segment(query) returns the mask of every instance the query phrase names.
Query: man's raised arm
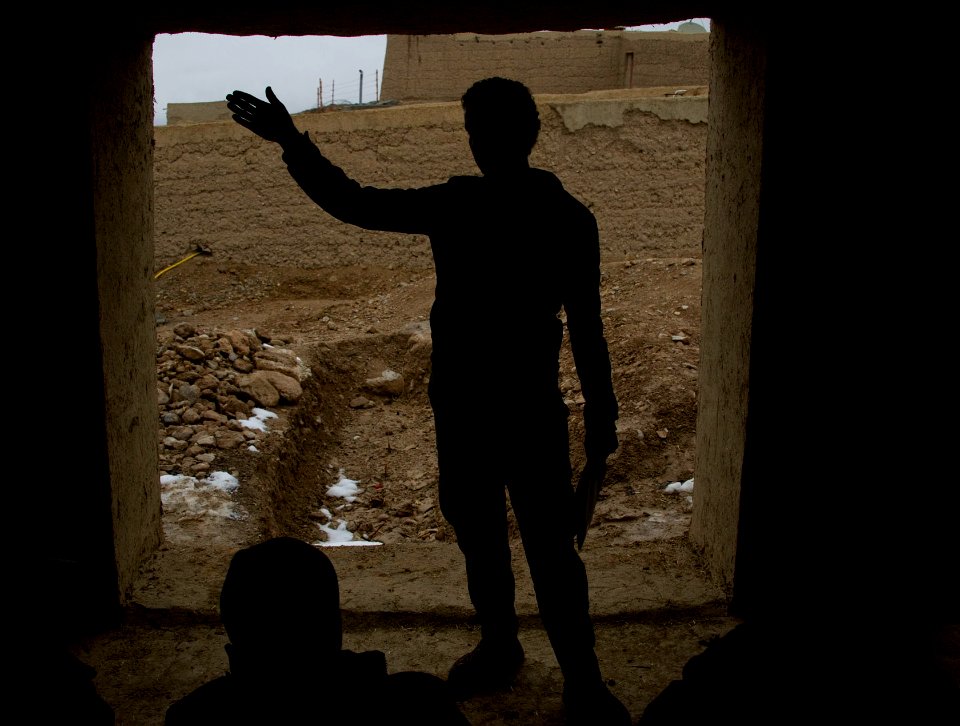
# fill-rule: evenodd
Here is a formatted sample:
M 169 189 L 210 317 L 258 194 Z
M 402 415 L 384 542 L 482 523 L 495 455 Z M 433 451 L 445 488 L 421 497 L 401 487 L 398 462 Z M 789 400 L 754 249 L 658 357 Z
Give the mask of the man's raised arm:
M 409 233 L 429 233 L 431 216 L 429 210 L 436 207 L 435 196 L 439 194 L 438 187 L 419 189 L 386 189 L 362 186 L 326 158 L 307 133 L 299 131 L 285 106 L 268 85 L 265 101 L 243 91 L 235 91 L 225 97 L 235 121 L 264 139 L 279 144 L 283 150 L 282 158 L 294 180 L 312 200 L 327 212 L 341 221 L 368 229 Z

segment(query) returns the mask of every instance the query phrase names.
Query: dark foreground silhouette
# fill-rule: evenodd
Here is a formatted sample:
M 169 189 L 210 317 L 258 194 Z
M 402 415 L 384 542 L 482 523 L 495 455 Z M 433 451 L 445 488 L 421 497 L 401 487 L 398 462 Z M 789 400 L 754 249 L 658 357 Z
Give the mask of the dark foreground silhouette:
M 474 84 L 462 97 L 465 127 L 480 176 L 456 176 L 441 184 L 411 189 L 364 187 L 331 163 L 305 133 L 301 134 L 284 106 L 268 87 L 265 101 L 240 90 L 226 96 L 235 120 L 264 139 L 280 144 L 290 174 L 312 200 L 337 219 L 367 229 L 425 235 L 430 238 L 437 280 L 430 320 L 433 343 L 429 395 L 435 418 L 441 512 L 453 528 L 465 561 L 469 593 L 482 630 L 479 645 L 453 665 L 447 679 L 458 699 L 510 686 L 524 659 L 515 607 L 515 583 L 508 537 L 507 493 L 519 526 L 541 616 L 564 677 L 564 702 L 571 723 L 630 724 L 630 715 L 604 684 L 596 654 L 585 569 L 574 544 L 583 542 L 604 475 L 607 456 L 617 449 L 617 403 L 612 386 L 609 355 L 601 318 L 599 234 L 595 216 L 549 172 L 529 166 L 529 156 L 539 134 L 540 118 L 529 89 L 515 81 L 492 77 Z M 572 480 L 567 420 L 569 413 L 558 387 L 559 354 L 567 331 L 584 398 L 586 464 L 575 491 Z M 473 399 L 461 384 L 465 373 L 476 369 L 498 396 L 498 408 Z
M 226 645 L 230 666 L 228 673 L 199 687 L 169 708 L 165 717 L 167 726 L 227 724 L 311 724 L 336 722 L 373 724 L 392 723 L 437 726 L 470 726 L 457 707 L 443 679 L 424 672 L 407 671 L 389 674 L 384 653 L 375 650 L 358 652 L 343 649 L 337 574 L 328 557 L 316 547 L 294 538 L 280 537 L 237 551 L 231 562 L 221 592 L 220 615 L 230 642 Z

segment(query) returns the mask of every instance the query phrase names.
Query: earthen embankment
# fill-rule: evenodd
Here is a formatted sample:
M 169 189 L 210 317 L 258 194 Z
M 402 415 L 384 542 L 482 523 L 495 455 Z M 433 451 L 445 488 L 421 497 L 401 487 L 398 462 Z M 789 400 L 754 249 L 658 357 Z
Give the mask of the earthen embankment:
M 155 128 L 155 269 L 171 264 L 201 245 L 223 259 L 254 264 L 308 268 L 365 263 L 424 270 L 433 265 L 427 238 L 362 230 L 339 222 L 318 208 L 291 180 L 280 157 L 280 149 L 229 121 Z M 648 257 L 700 257 L 703 226 L 707 99 L 705 87 L 689 88 L 680 96 L 667 87 L 537 97 L 543 128 L 530 163 L 556 173 L 568 189 L 592 209 L 600 226 L 602 254 L 606 260 Z M 477 173 L 470 153 L 458 103 L 448 102 L 297 114 L 297 127 L 308 132 L 328 157 L 363 185 L 411 187 L 440 183 L 452 175 Z

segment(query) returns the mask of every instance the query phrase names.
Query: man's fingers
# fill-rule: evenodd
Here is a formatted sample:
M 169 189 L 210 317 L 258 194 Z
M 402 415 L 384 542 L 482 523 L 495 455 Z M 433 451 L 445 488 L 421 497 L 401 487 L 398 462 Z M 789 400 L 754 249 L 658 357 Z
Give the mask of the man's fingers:
M 286 108 L 279 100 L 271 87 L 267 86 L 265 90 L 267 101 L 242 91 L 236 90 L 226 96 L 228 109 L 232 114 L 233 120 L 266 140 L 280 143 L 298 133 Z
M 266 96 L 268 101 L 273 105 L 285 110 L 285 107 L 281 101 L 277 97 L 269 85 L 266 89 Z
M 256 127 L 255 129 L 251 122 L 244 118 L 235 114 L 232 118 L 239 124 L 247 128 L 255 133 L 258 133 Z
M 253 116 L 257 114 L 258 110 L 257 106 L 251 103 L 244 101 L 233 100 L 228 102 L 228 108 L 231 112 L 248 116 Z
M 230 102 L 246 103 L 250 105 L 255 105 L 258 103 L 262 103 L 262 101 L 253 95 L 243 91 L 236 90 L 232 93 L 227 95 L 227 100 Z

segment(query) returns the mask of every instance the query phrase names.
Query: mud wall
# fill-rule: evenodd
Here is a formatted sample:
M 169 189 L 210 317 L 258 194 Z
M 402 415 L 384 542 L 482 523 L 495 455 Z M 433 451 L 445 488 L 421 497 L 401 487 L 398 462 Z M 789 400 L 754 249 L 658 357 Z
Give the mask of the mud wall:
M 232 120 L 226 101 L 211 101 L 210 102 L 170 103 L 167 107 L 167 124 L 172 125 Z
M 233 122 L 155 127 L 155 268 L 171 264 L 202 244 L 218 257 L 241 262 L 306 268 L 367 262 L 416 269 L 430 268 L 432 261 L 427 238 L 362 230 L 337 221 L 318 208 L 290 179 L 276 145 L 266 143 Z M 602 253 L 607 260 L 657 256 L 700 256 L 703 225 L 707 102 L 705 87 L 697 87 L 684 96 L 667 96 L 662 88 L 537 98 L 543 129 L 530 161 L 557 174 L 567 188 L 593 210 L 600 226 Z M 477 173 L 470 153 L 458 103 L 446 102 L 296 115 L 297 127 L 308 131 L 328 156 L 364 185 L 411 187 L 443 182 L 451 175 Z
M 401 100 L 457 100 L 475 80 L 496 75 L 522 80 L 534 93 L 568 94 L 621 88 L 704 85 L 708 82 L 709 33 L 695 33 L 585 30 L 571 33 L 550 32 L 496 35 L 465 33 L 450 35 L 388 35 L 380 99 Z

